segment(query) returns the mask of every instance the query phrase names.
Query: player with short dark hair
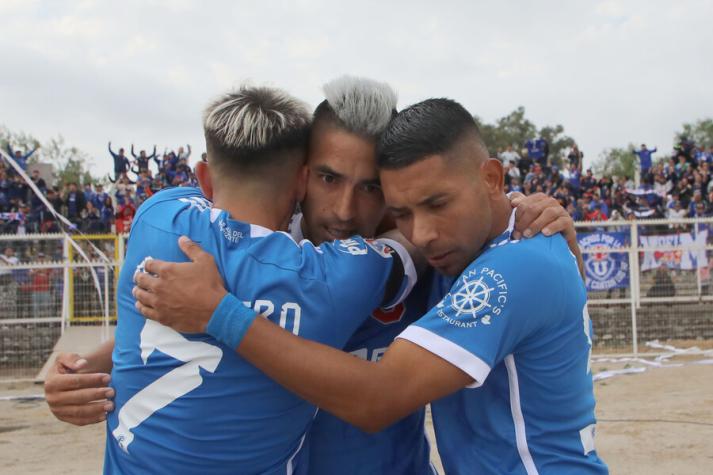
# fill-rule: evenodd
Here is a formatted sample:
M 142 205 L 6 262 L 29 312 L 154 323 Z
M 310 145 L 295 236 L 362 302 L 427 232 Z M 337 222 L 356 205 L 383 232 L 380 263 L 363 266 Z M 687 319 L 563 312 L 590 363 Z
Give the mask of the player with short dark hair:
M 404 235 L 427 257 L 430 264 L 447 276 L 434 291 L 434 308 L 406 329 L 378 362 L 363 361 L 317 343 L 304 341 L 255 316 L 224 289 L 211 263 L 196 244 L 182 243 L 183 250 L 195 261 L 182 269 L 186 274 L 198 272 L 205 278 L 187 286 L 186 293 L 205 292 L 190 317 L 160 313 L 153 305 L 161 296 L 136 288 L 142 314 L 187 331 L 202 330 L 216 321 L 224 321 L 228 309 L 235 321 L 252 322 L 235 350 L 282 384 L 326 410 L 366 430 L 377 431 L 431 401 L 440 454 L 447 473 L 463 474 L 478 473 L 608 473 L 594 448 L 594 401 L 589 360 L 591 348 L 591 327 L 586 306 L 586 293 L 574 258 L 562 237 L 540 235 L 528 240 L 511 240 L 514 215 L 503 191 L 503 165 L 489 158 L 471 115 L 460 105 L 448 99 L 431 99 L 400 112 L 383 135 L 379 145 L 380 175 L 386 201 Z M 139 287 L 155 291 L 177 283 L 176 264 L 153 261 L 146 269 L 159 275 L 140 274 L 136 278 Z M 162 273 L 170 274 L 172 283 L 162 281 Z M 222 329 L 211 333 L 224 340 Z

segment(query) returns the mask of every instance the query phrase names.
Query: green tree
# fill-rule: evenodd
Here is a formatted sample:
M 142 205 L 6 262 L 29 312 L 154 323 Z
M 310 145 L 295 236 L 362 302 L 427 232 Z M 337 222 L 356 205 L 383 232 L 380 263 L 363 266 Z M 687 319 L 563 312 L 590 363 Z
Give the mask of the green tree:
M 79 184 L 102 181 L 91 175 L 90 170 L 92 163 L 87 154 L 75 147 L 67 145 L 61 135 L 46 141 L 29 159 L 29 164 L 40 163 L 49 163 L 53 165 L 55 177 L 58 181 L 57 185 L 61 186 L 74 181 Z M 33 136 L 22 132 L 14 132 L 4 126 L 0 126 L 0 145 L 5 152 L 8 143 L 15 149 L 23 151 L 34 149 L 40 145 L 40 141 Z
M 610 148 L 605 150 L 593 164 L 593 170 L 596 175 L 601 176 L 615 176 L 620 177 L 624 176 L 634 178 L 637 168 L 637 156 L 633 153 L 634 145 L 630 143 L 626 148 Z
M 17 149 L 24 153 L 25 152 L 37 148 L 41 144 L 34 136 L 21 132 L 12 132 L 6 127 L 0 124 L 0 147 L 2 147 L 3 152 L 7 152 L 7 145 L 10 144 L 13 149 Z M 36 160 L 37 151 L 30 159 L 31 163 Z
M 75 147 L 66 146 L 63 136 L 57 136 L 56 138 L 52 138 L 41 148 L 42 156 L 41 154 L 42 161 L 53 164 L 55 168 L 55 173 L 61 185 L 67 184 L 72 182 L 82 184 L 97 182 L 98 180 L 93 177 L 89 170 L 91 162 L 87 154 Z
M 564 127 L 558 124 L 553 126 L 548 125 L 538 129 L 536 125 L 526 117 L 525 107 L 520 106 L 507 115 L 496 120 L 494 124 L 486 123 L 476 116 L 474 118 L 480 129 L 483 138 L 491 156 L 495 156 L 499 149 L 504 149 L 511 144 L 519 153 L 526 141 L 539 136 L 548 141 L 550 149 L 550 159 L 554 165 L 562 166 L 562 156 L 565 149 L 575 144 L 574 139 L 564 133 Z
M 713 146 L 713 118 L 700 119 L 694 123 L 684 123 L 681 131 L 675 133 L 675 142 L 678 143 L 684 138 L 694 141 L 697 145 L 707 147 Z

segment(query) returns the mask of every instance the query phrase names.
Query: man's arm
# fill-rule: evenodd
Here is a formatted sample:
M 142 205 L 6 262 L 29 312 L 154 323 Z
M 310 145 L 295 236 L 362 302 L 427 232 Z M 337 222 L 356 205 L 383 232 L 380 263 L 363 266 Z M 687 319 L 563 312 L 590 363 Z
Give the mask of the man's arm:
M 428 351 L 406 340 L 397 339 L 389 348 L 379 362 L 366 361 L 330 347 L 296 337 L 266 319 L 255 319 L 236 351 L 280 384 L 306 400 L 367 432 L 378 432 L 430 402 L 452 393 L 472 383 L 473 379 L 460 369 Z
M 138 158 L 136 154 L 135 153 L 134 148 L 134 144 L 132 144 L 130 150 L 131 155 L 136 159 Z
M 35 148 L 31 150 L 26 154 L 24 155 L 23 159 L 26 160 L 30 158 L 36 151 L 39 147 L 40 146 L 36 146 Z
M 96 350 L 84 357 L 76 354 L 63 353 L 58 356 L 47 375 L 44 386 L 46 400 L 50 409 L 57 419 L 80 426 L 103 421 L 106 417 L 106 413 L 113 410 L 113 404 L 110 399 L 114 397 L 114 390 L 108 387 L 112 365 L 112 354 L 114 343 L 113 339 L 99 346 Z
M 429 401 L 451 393 L 473 382 L 467 374 L 439 357 L 407 341 L 398 341 L 392 345 L 379 363 L 367 362 L 327 346 L 299 338 L 263 318 L 254 318 L 254 313 L 224 289 L 221 277 L 210 255 L 201 250 L 197 244 L 181 240 L 180 247 L 191 259 L 192 263 L 178 265 L 156 261 L 146 262 L 146 273 L 135 273 L 137 308 L 145 316 L 183 332 L 205 332 L 213 312 L 220 303 L 221 309 L 227 309 L 234 324 L 241 324 L 241 318 L 253 319 L 236 351 L 282 385 L 309 401 L 366 431 L 378 431 L 412 412 Z M 160 305 L 174 301 L 167 293 L 179 289 L 183 295 L 190 295 L 191 299 L 177 298 L 190 306 L 193 317 L 177 325 L 172 306 Z M 194 275 L 201 275 L 200 283 L 195 283 Z

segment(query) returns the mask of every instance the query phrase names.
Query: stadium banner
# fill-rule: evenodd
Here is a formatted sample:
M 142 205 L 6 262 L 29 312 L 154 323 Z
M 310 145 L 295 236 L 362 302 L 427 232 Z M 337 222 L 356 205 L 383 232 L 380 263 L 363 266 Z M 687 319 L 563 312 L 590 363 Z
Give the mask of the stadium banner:
M 628 256 L 626 252 L 619 253 L 607 252 L 587 252 L 583 254 L 586 286 L 587 291 L 599 291 L 625 287 L 629 287 L 629 267 Z M 614 249 L 626 247 L 627 232 L 592 232 L 590 233 L 578 233 L 578 241 L 580 248 L 586 251 L 595 251 L 599 249 Z
M 708 267 L 708 260 L 705 248 L 708 236 L 708 229 L 703 229 L 695 233 L 682 233 L 663 235 L 639 236 L 640 247 L 648 248 L 663 247 L 667 248 L 674 247 L 684 247 L 701 246 L 697 249 L 664 250 L 660 251 L 651 249 L 643 252 L 643 259 L 640 270 L 645 271 L 665 266 L 671 269 L 690 270 Z

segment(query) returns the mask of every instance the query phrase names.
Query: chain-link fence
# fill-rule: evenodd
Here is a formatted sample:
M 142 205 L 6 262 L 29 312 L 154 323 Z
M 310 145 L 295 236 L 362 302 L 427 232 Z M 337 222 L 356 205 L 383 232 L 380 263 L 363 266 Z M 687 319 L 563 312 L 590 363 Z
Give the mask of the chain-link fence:
M 73 325 L 103 325 L 107 330 L 110 323 L 116 320 L 115 299 L 115 277 L 118 273 L 124 238 L 116 236 L 74 236 L 71 240 L 63 234 L 49 235 L 0 235 L 0 348 L 0 380 L 32 379 L 46 361 L 63 332 Z
M 655 339 L 688 341 L 713 338 L 713 284 L 711 280 L 713 241 L 713 218 L 672 221 L 661 220 L 577 223 L 579 242 L 584 254 L 590 316 L 593 324 L 595 353 L 637 353 L 644 342 Z M 102 325 L 107 330 L 99 334 L 105 337 L 116 320 L 116 284 L 126 245 L 127 236 L 107 235 L 73 236 L 71 240 L 63 235 L 0 235 L 0 311 L 0 380 L 33 378 L 47 359 L 62 333 L 73 326 Z

